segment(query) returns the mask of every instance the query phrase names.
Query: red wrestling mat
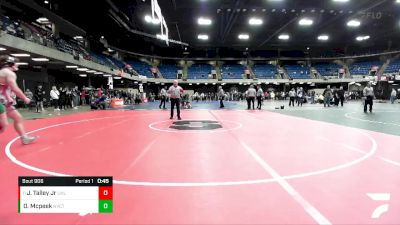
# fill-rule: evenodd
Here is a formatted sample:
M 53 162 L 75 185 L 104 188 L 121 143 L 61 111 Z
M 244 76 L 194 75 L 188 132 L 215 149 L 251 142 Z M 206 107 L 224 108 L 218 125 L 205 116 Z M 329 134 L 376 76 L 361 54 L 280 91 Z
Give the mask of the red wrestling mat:
M 400 224 L 400 144 L 399 137 L 267 112 L 195 110 L 182 112 L 183 121 L 179 122 L 168 120 L 169 112 L 153 111 L 99 111 L 58 117 L 27 122 L 27 129 L 42 137 L 34 144 L 23 147 L 19 141 L 12 142 L 16 136 L 11 127 L 1 137 L 0 175 L 1 181 L 0 224 L 247 224 Z M 17 176 L 63 175 L 62 174 L 81 176 L 114 176 L 114 214 L 94 214 L 82 216 L 75 214 L 17 214 Z

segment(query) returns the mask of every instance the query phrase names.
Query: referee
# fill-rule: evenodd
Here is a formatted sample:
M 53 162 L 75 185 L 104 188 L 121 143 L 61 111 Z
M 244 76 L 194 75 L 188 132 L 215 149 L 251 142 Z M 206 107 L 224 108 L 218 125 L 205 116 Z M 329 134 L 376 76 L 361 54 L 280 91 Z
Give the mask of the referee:
M 363 90 L 363 94 L 365 98 L 364 109 L 364 113 L 367 113 L 367 105 L 369 105 L 369 112 L 372 113 L 373 100 L 375 95 L 374 96 L 374 91 L 370 81 L 365 88 Z
M 248 110 L 252 109 L 251 108 L 251 104 L 252 102 L 252 107 L 253 111 L 255 109 L 254 104 L 254 103 L 256 96 L 257 92 L 254 87 L 254 85 L 250 85 L 250 86 L 246 92 L 247 101 L 248 105 Z
M 168 94 L 170 95 L 171 106 L 171 110 L 170 119 L 173 119 L 174 114 L 174 110 L 175 104 L 177 109 L 177 114 L 178 120 L 181 120 L 180 113 L 180 106 L 181 94 L 183 93 L 183 89 L 179 86 L 178 85 L 178 81 L 174 79 L 173 84 L 168 90 Z

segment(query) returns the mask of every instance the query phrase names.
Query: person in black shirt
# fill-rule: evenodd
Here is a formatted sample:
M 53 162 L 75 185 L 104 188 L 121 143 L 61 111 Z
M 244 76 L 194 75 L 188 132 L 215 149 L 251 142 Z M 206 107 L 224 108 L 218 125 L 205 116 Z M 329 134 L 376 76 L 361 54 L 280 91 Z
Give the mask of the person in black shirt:
M 43 97 L 45 92 L 42 89 L 42 85 L 38 85 L 36 89 L 35 90 L 34 96 L 34 100 L 36 104 L 36 112 L 38 113 L 44 111 L 43 102 Z
M 344 93 L 343 86 L 340 86 L 340 88 L 337 92 L 337 97 L 339 102 L 340 100 L 341 107 L 343 107 L 344 97 Z
M 59 102 L 59 106 L 60 110 L 64 110 L 66 109 L 67 95 L 66 89 L 62 88 L 61 86 L 59 89 L 60 95 Z

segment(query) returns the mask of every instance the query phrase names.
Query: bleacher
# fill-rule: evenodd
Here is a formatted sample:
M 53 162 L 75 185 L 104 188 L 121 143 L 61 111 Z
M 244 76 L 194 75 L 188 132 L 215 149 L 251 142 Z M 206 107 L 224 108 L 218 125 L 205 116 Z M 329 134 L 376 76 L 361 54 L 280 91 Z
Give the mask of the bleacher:
M 107 59 L 104 55 L 100 54 L 96 54 L 91 52 L 90 55 L 90 60 L 96 63 L 106 66 L 111 67 L 109 68 L 120 69 L 117 67 L 109 61 Z
M 177 72 L 179 69 L 180 68 L 176 65 L 174 64 L 160 64 L 158 67 L 158 68 L 161 73 L 163 77 L 163 78 L 168 79 L 177 79 Z
M 245 68 L 243 65 L 237 64 L 224 64 L 221 69 L 222 77 L 224 79 L 243 79 L 243 76 Z
M 315 65 L 314 64 L 314 68 L 322 75 L 320 76 L 337 76 L 339 69 L 340 69 L 343 67 L 339 65 L 334 63 L 320 63 Z
M 285 68 L 287 72 L 289 77 L 293 79 L 311 79 L 310 73 L 311 75 L 310 69 L 308 66 L 300 65 L 285 65 L 284 68 Z
M 105 58 L 105 59 L 111 63 L 117 68 L 121 69 L 124 68 L 126 63 L 121 60 L 115 58 L 111 56 L 106 55 Z
M 208 75 L 211 73 L 212 67 L 210 64 L 194 64 L 188 68 L 188 79 L 208 79 Z
M 128 64 L 131 65 L 134 70 L 140 75 L 145 76 L 149 78 L 154 78 L 154 77 L 151 71 L 151 66 L 144 62 L 136 60 L 131 60 L 133 61 L 127 61 Z
M 256 77 L 260 79 L 275 79 L 276 77 L 277 72 L 278 74 L 277 68 L 276 66 L 269 64 L 255 64 L 252 69 Z
M 384 73 L 399 73 L 400 71 L 400 60 L 395 60 L 391 62 L 385 70 Z
M 359 62 L 353 63 L 350 67 L 349 65 L 350 74 L 353 75 L 369 75 L 369 73 L 372 67 L 376 66 L 381 67 L 383 63 L 379 61 L 368 61 L 364 62 Z

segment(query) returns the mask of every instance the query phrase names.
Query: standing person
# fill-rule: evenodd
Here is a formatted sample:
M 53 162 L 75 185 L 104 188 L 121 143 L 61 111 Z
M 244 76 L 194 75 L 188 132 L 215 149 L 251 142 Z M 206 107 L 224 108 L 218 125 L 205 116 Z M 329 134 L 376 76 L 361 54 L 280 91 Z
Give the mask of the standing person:
M 289 92 L 289 107 L 292 106 L 294 107 L 296 95 L 296 92 L 294 88 L 292 88 Z
M 170 119 L 173 119 L 174 114 L 174 110 L 175 104 L 177 109 L 177 114 L 178 120 L 181 120 L 180 113 L 180 104 L 181 94 L 183 93 L 183 89 L 178 85 L 178 81 L 174 79 L 173 84 L 168 90 L 168 94 L 170 95 L 171 107 Z
M 257 85 L 257 95 L 256 93 L 257 99 L 257 109 L 261 110 L 263 97 L 264 93 L 263 92 L 263 88 L 262 90 L 261 85 Z
M 337 106 L 339 105 L 339 100 L 336 87 L 333 87 L 332 93 L 334 101 L 334 105 Z
M 72 96 L 72 92 L 67 86 L 65 89 L 66 94 L 65 107 L 68 108 L 72 108 L 73 106 L 72 99 L 73 101 Z
M 332 91 L 330 87 L 330 85 L 328 85 L 326 89 L 325 89 L 323 93 L 324 99 L 324 107 L 328 106 L 329 107 L 330 107 L 330 103 L 332 96 Z
M 363 89 L 363 95 L 365 99 L 364 108 L 364 113 L 367 113 L 367 107 L 369 104 L 369 112 L 372 113 L 373 101 L 375 94 L 374 96 L 374 91 L 372 85 L 371 87 L 371 82 L 368 82 L 367 86 Z
M 313 89 L 311 92 L 311 104 L 315 104 L 315 92 Z
M 246 93 L 248 106 L 248 110 L 250 110 L 251 104 L 252 102 L 252 107 L 253 111 L 255 109 L 254 104 L 255 98 L 257 93 L 256 90 L 255 90 L 253 85 L 250 85 L 250 86 Z
M 20 139 L 23 144 L 29 144 L 35 141 L 39 137 L 33 136 L 29 136 L 26 134 L 24 125 L 23 118 L 18 111 L 14 108 L 13 104 L 13 100 L 11 96 L 12 91 L 17 96 L 23 100 L 25 104 L 30 104 L 30 99 L 26 97 L 22 90 L 18 87 L 17 82 L 17 76 L 15 72 L 18 70 L 18 66 L 16 63 L 16 59 L 6 55 L 2 55 L 4 56 L 0 56 L 0 93 L 5 99 L 5 105 L 0 106 L 1 107 L 0 112 L 5 110 L 7 117 L 11 118 L 14 122 L 14 128 L 19 135 L 20 135 Z M 2 127 L 1 130 L 4 130 L 3 126 L 5 126 L 4 121 L 0 123 Z M 5 119 L 4 115 L 0 115 L 0 119 L 4 120 Z
M 66 89 L 65 89 L 61 87 L 59 89 L 59 102 L 58 100 L 59 105 L 59 109 L 61 110 L 65 110 L 66 109 L 65 105 L 66 107 L 66 100 L 67 96 Z
M 97 98 L 101 98 L 103 94 L 103 92 L 101 88 L 98 88 L 97 93 Z
M 78 87 L 79 86 L 75 86 L 73 90 L 72 89 L 73 103 L 73 107 L 74 109 L 78 109 L 80 98 L 80 93 Z
M 163 109 L 166 109 L 165 104 L 167 96 L 167 93 L 166 88 L 168 87 L 163 87 L 160 92 L 160 97 L 161 99 L 159 107 L 161 110 L 161 106 L 163 106 Z
M 29 110 L 33 109 L 32 108 L 33 93 L 29 90 L 31 89 L 26 89 L 25 94 L 27 97 L 28 98 L 32 101 L 31 102 L 28 106 Z
M 394 103 L 397 97 L 397 93 L 395 89 L 393 87 L 392 90 L 390 98 L 391 104 L 395 104 Z
M 85 89 L 85 87 L 83 87 L 81 93 L 81 103 L 83 106 L 87 104 L 86 97 L 87 99 L 87 93 Z
M 343 87 L 344 86 L 340 86 L 339 90 L 337 91 L 337 95 L 339 102 L 340 100 L 341 107 L 343 107 L 343 105 L 345 97 L 345 93 Z
M 54 111 L 58 111 L 60 110 L 59 107 L 59 98 L 60 94 L 56 87 L 57 86 L 52 86 L 52 90 L 50 91 L 50 95 L 51 103 L 54 107 Z
M 300 87 L 297 91 L 298 103 L 297 101 L 299 107 L 300 106 L 302 107 L 304 100 L 304 92 L 302 87 Z
M 36 103 L 36 112 L 39 113 L 43 111 L 44 111 L 43 102 L 43 97 L 45 92 L 42 89 L 42 85 L 38 85 L 36 89 L 35 88 L 34 99 Z
M 29 90 L 31 89 L 26 89 L 25 93 L 26 97 L 32 100 L 33 98 L 33 93 Z
M 224 108 L 224 105 L 223 101 L 225 97 L 225 93 L 222 87 L 223 86 L 219 86 L 218 88 L 218 92 L 217 94 L 220 101 L 220 108 Z

